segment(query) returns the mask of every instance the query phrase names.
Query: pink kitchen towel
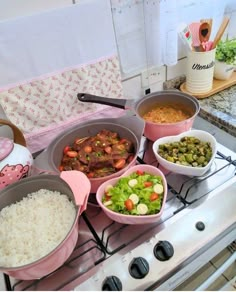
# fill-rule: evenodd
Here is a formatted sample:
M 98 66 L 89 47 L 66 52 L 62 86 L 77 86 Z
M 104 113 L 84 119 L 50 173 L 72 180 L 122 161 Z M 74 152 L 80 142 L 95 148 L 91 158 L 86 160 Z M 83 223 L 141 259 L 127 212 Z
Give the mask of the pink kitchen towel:
M 103 96 L 114 98 L 123 98 L 123 93 L 118 60 L 117 55 L 95 63 L 59 73 L 53 76 L 44 79 L 40 79 L 12 88 L 0 93 L 0 103 L 8 119 L 19 127 L 24 134 L 29 149 L 33 152 L 39 151 L 47 146 L 55 136 L 65 129 L 89 119 L 95 118 L 97 114 L 101 114 L 109 108 L 107 115 L 112 117 L 116 114 L 120 114 L 119 110 L 110 111 L 111 107 L 92 103 L 84 103 L 77 100 L 77 93 L 82 92 Z

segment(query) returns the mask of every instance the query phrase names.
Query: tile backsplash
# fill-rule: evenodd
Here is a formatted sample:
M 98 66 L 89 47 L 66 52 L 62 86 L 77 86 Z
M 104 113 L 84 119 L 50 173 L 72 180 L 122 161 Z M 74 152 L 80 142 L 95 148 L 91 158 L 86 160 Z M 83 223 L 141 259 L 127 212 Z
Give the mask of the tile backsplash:
M 186 72 L 186 62 L 187 60 L 186 55 L 186 51 L 183 45 L 181 40 L 179 38 L 178 43 L 178 63 L 173 66 L 164 66 L 166 74 L 165 77 L 165 81 L 161 83 L 153 84 L 150 87 L 151 92 L 160 90 L 173 88 L 173 82 L 178 89 L 181 83 L 185 81 L 184 76 Z M 123 78 L 124 90 L 124 96 L 131 98 L 137 98 L 142 97 L 145 93 L 146 88 L 142 88 L 141 78 L 141 74 L 136 74 L 134 78 L 136 79 L 134 83 L 131 76 L 127 79 Z M 236 37 L 236 0 L 228 0 L 225 12 L 226 15 L 230 17 L 230 22 L 223 37 L 227 35 L 231 38 Z
M 16 0 L 10 0 L 6 1 L 0 1 L 0 21 L 16 17 L 20 17 L 34 13 L 45 11 L 56 8 L 61 8 L 72 5 L 78 3 L 86 1 L 87 0 L 34 0 L 36 1 L 24 0 L 20 1 Z M 174 79 L 185 74 L 186 69 L 186 52 L 183 45 L 181 40 L 178 40 L 178 63 L 173 66 L 164 66 L 165 76 L 164 82 L 158 82 L 150 86 L 151 92 L 160 90 L 168 88 L 173 85 L 168 85 L 166 81 Z M 141 72 L 137 72 L 135 75 L 127 77 L 128 76 L 123 76 L 123 85 L 124 97 L 129 98 L 138 98 L 143 96 L 147 88 L 142 88 L 141 76 Z M 225 4 L 227 3 L 225 12 L 230 18 L 230 23 L 227 29 L 227 33 L 229 37 L 236 37 L 236 0 L 226 0 Z M 198 0 L 192 0 L 191 5 Z

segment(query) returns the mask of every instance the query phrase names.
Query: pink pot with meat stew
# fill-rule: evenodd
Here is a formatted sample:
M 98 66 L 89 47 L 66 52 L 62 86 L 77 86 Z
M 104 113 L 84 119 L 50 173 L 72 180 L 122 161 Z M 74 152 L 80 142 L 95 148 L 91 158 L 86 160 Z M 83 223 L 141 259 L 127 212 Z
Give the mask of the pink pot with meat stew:
M 78 125 L 57 136 L 50 144 L 35 160 L 35 167 L 44 171 L 57 172 L 71 170 L 79 170 L 86 174 L 91 183 L 91 193 L 96 193 L 97 189 L 102 183 L 108 179 L 119 176 L 131 166 L 135 164 L 140 146 L 140 142 L 144 131 L 144 122 L 140 119 L 134 116 L 119 118 L 97 119 Z

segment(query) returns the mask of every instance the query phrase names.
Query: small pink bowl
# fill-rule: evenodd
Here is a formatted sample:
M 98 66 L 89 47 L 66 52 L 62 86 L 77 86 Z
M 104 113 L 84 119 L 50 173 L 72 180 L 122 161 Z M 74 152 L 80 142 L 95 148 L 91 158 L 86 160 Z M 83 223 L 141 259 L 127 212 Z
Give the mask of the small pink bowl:
M 111 179 L 101 184 L 97 191 L 96 196 L 97 201 L 99 205 L 103 210 L 108 217 L 113 220 L 120 223 L 125 224 L 145 224 L 154 223 L 158 221 L 162 214 L 166 200 L 167 194 L 167 189 L 168 191 L 166 179 L 163 173 L 157 168 L 151 165 L 136 165 L 131 167 L 119 177 Z M 127 176 L 137 171 L 138 170 L 140 170 L 150 174 L 155 175 L 161 176 L 163 185 L 164 187 L 164 192 L 162 205 L 161 209 L 158 214 L 152 215 L 127 215 L 115 212 L 112 211 L 105 206 L 102 202 L 102 198 L 105 192 L 106 186 L 109 185 L 115 185 L 121 177 Z

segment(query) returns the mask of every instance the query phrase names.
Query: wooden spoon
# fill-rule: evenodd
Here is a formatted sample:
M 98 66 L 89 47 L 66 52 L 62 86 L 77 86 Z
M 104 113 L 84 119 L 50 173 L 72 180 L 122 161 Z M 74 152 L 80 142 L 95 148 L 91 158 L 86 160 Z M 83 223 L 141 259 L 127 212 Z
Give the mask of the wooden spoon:
M 209 23 L 211 30 L 212 28 L 213 19 L 212 18 L 208 18 L 206 19 L 202 19 L 201 18 L 200 23 L 204 23 L 205 22 Z
M 229 22 L 229 17 L 224 17 L 224 18 L 221 24 L 213 41 L 212 48 L 213 50 L 216 47 L 222 36 L 223 35 L 226 28 Z
M 210 37 L 211 32 L 211 28 L 209 23 L 208 22 L 204 22 L 200 24 L 199 31 L 199 37 L 200 43 L 204 43 L 208 41 Z

